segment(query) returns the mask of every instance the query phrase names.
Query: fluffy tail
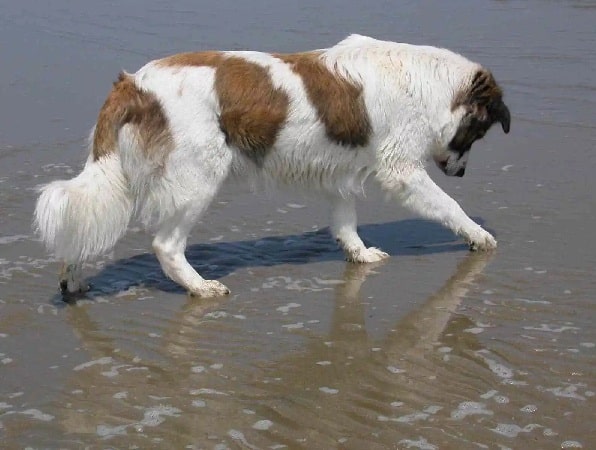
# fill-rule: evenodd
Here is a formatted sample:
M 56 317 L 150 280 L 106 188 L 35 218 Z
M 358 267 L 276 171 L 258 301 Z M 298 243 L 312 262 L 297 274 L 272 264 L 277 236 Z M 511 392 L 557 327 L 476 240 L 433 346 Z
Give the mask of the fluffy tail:
M 59 258 L 70 263 L 80 262 L 103 253 L 111 249 L 126 231 L 132 214 L 132 205 L 126 180 L 123 174 L 119 157 L 115 152 L 96 161 L 90 158 L 81 174 L 70 180 L 55 181 L 43 187 L 35 209 L 35 226 L 46 247 Z
M 69 263 L 77 263 L 110 250 L 126 231 L 133 211 L 133 205 L 128 184 L 122 168 L 119 144 L 119 130 L 128 123 L 142 124 L 151 109 L 146 100 L 147 95 L 137 89 L 131 76 L 123 73 L 115 83 L 100 112 L 94 132 L 91 153 L 83 171 L 73 179 L 65 181 L 55 181 L 43 187 L 35 209 L 35 227 L 46 246 L 58 257 Z

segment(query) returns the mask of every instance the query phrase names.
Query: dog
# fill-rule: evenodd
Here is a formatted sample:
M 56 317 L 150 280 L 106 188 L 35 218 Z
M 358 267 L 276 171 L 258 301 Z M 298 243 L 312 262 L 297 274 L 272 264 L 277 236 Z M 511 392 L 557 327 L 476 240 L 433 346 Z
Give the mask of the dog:
M 331 233 L 351 263 L 373 263 L 389 256 L 378 248 L 367 248 L 357 233 L 355 202 L 367 180 L 375 180 L 385 192 L 422 217 L 439 222 L 467 241 L 472 250 L 489 251 L 497 246 L 495 238 L 467 216 L 458 203 L 432 181 L 424 167 L 432 159 L 447 176 L 464 176 L 470 148 L 497 121 L 508 134 L 511 120 L 502 91 L 489 70 L 447 49 L 383 41 L 353 34 L 330 48 L 291 54 L 274 54 L 251 51 L 210 51 L 178 54 L 151 61 L 134 74 L 121 73 L 100 111 L 90 139 L 90 153 L 81 174 L 70 180 L 55 181 L 43 186 L 35 208 L 34 224 L 47 248 L 65 263 L 59 286 L 65 294 L 84 290 L 81 263 L 113 248 L 134 217 L 155 234 L 152 245 L 164 273 L 194 296 L 210 297 L 228 294 L 229 289 L 217 280 L 206 280 L 189 265 L 184 253 L 189 233 L 228 177 L 298 187 L 320 192 L 331 202 Z

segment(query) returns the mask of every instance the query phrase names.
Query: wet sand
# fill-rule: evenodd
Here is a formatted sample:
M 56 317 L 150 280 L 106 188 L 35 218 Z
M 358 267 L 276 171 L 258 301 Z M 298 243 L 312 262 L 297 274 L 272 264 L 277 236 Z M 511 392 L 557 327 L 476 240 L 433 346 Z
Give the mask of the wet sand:
M 447 449 L 596 448 L 594 428 L 596 248 L 595 180 L 596 154 L 596 10 L 592 2 L 423 2 L 358 4 L 297 2 L 291 6 L 222 2 L 200 10 L 191 0 L 164 6 L 154 1 L 90 6 L 61 0 L 47 6 L 28 0 L 0 5 L 0 343 L 0 436 L 2 448 L 392 448 Z M 504 88 L 513 116 L 510 136 L 494 130 L 473 148 L 465 178 L 449 180 L 433 170 L 434 179 L 500 240 L 496 254 L 472 254 L 447 230 L 412 216 L 398 205 L 386 203 L 373 186 L 358 206 L 363 238 L 393 255 L 386 263 L 361 267 L 346 263 L 327 232 L 327 206 L 319 200 L 288 193 L 251 193 L 242 185 L 228 185 L 192 234 L 189 259 L 204 275 L 220 279 L 233 290 L 229 298 L 205 301 L 191 298 L 164 277 L 150 251 L 150 237 L 134 226 L 113 253 L 86 267 L 93 288 L 86 299 L 69 306 L 57 294 L 58 263 L 45 253 L 30 229 L 36 186 L 54 179 L 73 177 L 85 161 L 84 139 L 113 80 L 121 68 L 132 71 L 151 58 L 178 51 L 217 48 L 292 51 L 331 45 L 352 31 L 387 39 L 446 46 L 490 67 Z

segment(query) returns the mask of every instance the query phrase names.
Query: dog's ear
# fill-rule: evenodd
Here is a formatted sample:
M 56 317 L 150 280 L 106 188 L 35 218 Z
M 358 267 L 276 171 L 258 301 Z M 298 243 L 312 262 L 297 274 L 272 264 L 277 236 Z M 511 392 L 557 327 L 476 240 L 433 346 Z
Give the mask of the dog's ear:
M 500 123 L 504 132 L 509 133 L 511 118 L 509 109 L 504 103 L 502 99 L 503 94 L 501 89 L 496 82 L 492 74 L 487 69 L 480 69 L 474 75 L 469 85 L 460 91 L 455 97 L 452 105 L 452 109 L 462 106 L 466 109 L 467 113 L 476 119 L 481 122 Z
M 494 120 L 500 122 L 503 130 L 507 134 L 510 130 L 511 117 L 510 112 L 508 108 L 502 100 L 501 98 L 495 105 L 491 107 L 490 113 Z

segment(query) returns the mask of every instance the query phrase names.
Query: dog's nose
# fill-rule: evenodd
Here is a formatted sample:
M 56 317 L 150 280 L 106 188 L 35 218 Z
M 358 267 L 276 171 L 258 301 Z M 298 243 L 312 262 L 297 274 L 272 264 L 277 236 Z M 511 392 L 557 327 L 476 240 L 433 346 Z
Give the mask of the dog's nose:
M 459 169 L 455 175 L 455 176 L 459 177 L 463 177 L 465 172 L 465 168 L 463 167 Z

